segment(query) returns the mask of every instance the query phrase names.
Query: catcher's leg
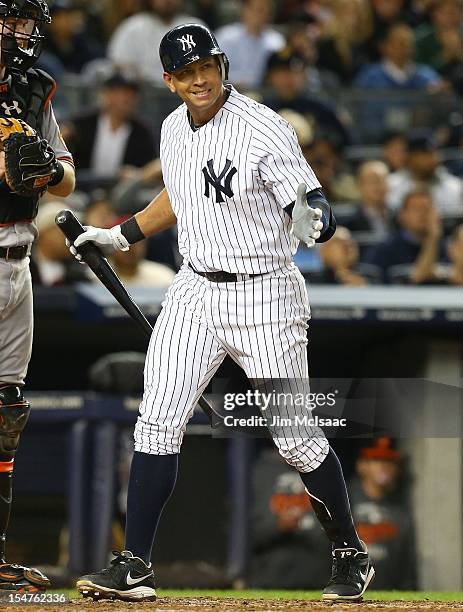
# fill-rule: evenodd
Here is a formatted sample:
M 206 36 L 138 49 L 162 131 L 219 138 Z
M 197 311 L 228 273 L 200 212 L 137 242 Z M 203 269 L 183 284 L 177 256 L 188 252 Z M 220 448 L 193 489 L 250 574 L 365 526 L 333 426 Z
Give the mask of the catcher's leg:
M 24 399 L 21 389 L 17 386 L 0 384 L 0 589 L 30 592 L 41 590 L 50 585 L 49 581 L 42 573 L 35 569 L 5 562 L 5 550 L 6 534 L 11 510 L 12 498 L 12 484 L 15 454 L 19 444 L 20 435 L 27 422 L 30 410 L 30 404 Z
M 31 591 L 42 589 L 49 585 L 49 580 L 37 570 L 5 562 L 5 543 L 12 502 L 12 486 L 14 461 L 19 442 L 20 435 L 26 424 L 30 409 L 29 403 L 23 397 L 21 388 L 24 382 L 31 353 L 33 324 L 31 279 L 27 260 L 7 262 L 0 259 L 0 589 Z

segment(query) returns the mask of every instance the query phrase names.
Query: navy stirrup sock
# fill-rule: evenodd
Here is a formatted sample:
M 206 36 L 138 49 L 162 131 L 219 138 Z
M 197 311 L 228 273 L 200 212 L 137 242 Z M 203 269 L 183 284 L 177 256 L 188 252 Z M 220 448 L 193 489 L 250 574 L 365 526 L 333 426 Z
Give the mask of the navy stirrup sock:
M 178 454 L 172 455 L 157 455 L 135 452 L 132 460 L 128 492 L 125 540 L 125 548 L 148 563 L 150 562 L 152 549 L 158 524 L 162 511 L 174 488 L 177 476 L 178 462 Z
M 322 464 L 316 469 L 310 472 L 299 474 L 310 496 L 312 507 L 334 548 L 354 547 L 358 550 L 364 550 L 354 526 L 346 487 L 341 465 L 335 452 L 330 448 L 328 454 Z

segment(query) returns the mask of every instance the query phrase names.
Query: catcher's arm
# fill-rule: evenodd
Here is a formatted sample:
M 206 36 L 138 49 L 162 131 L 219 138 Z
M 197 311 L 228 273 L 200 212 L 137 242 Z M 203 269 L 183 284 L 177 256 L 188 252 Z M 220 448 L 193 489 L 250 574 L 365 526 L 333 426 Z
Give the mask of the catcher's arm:
M 51 192 L 62 197 L 68 195 L 72 192 L 74 185 L 74 171 L 71 164 L 57 160 L 54 150 L 47 141 L 39 136 L 34 129 L 22 120 L 2 117 L 0 121 L 0 148 L 3 152 L 0 172 L 4 181 L 12 192 L 24 197 L 39 196 L 48 189 L 55 189 Z
M 47 191 L 50 193 L 59 197 L 66 197 L 74 191 L 75 187 L 75 170 L 72 164 L 67 162 L 66 160 L 59 160 L 59 163 L 62 164 L 64 171 L 63 177 L 60 182 L 53 186 L 48 186 Z

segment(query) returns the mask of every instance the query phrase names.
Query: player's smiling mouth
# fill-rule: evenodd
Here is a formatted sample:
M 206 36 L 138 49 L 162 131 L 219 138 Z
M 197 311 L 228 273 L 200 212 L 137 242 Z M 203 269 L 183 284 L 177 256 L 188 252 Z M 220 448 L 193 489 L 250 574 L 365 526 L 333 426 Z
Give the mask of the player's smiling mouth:
M 198 92 L 192 92 L 192 94 L 196 97 L 200 98 L 207 97 L 212 90 L 210 89 L 205 89 L 207 90 L 202 90 Z

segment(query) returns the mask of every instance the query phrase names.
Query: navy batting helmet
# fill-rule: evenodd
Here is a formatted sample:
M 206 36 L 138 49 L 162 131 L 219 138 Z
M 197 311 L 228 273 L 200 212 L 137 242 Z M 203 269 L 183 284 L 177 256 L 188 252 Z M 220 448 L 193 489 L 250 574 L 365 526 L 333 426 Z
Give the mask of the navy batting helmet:
M 193 62 L 206 57 L 213 56 L 217 56 L 219 60 L 223 79 L 227 79 L 229 63 L 225 54 L 220 48 L 215 37 L 209 29 L 202 25 L 193 23 L 179 25 L 167 32 L 161 41 L 159 51 L 161 62 L 165 71 L 171 73 Z

